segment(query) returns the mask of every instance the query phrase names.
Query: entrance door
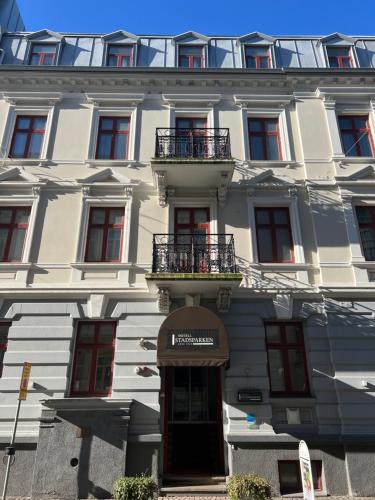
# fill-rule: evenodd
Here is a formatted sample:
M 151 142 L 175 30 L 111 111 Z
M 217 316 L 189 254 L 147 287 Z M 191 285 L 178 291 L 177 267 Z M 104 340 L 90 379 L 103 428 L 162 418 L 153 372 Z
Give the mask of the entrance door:
M 176 253 L 181 269 L 179 272 L 209 272 L 209 235 L 210 231 L 209 208 L 175 208 L 175 217 Z
M 164 473 L 191 475 L 219 475 L 224 473 L 223 451 L 222 403 L 220 377 L 220 369 L 215 367 L 167 367 L 166 373 L 165 427 L 164 432 Z

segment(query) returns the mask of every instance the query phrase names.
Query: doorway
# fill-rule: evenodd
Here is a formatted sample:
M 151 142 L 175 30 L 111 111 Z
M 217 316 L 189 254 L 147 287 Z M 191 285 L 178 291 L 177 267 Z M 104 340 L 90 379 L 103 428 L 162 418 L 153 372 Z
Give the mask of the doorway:
M 164 431 L 164 472 L 168 474 L 185 475 L 224 475 L 223 431 L 222 416 L 222 399 L 220 377 L 220 367 L 166 367 L 166 374 L 165 422 Z

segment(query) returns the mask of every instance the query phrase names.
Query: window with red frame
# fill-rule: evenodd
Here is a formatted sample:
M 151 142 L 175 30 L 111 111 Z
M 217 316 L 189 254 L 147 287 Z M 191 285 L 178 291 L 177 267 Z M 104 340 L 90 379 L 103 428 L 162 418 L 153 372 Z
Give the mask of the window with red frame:
M 279 474 L 280 490 L 281 495 L 303 493 L 303 489 L 301 479 L 301 474 L 299 461 L 283 461 L 278 461 Z M 322 462 L 317 460 L 312 460 L 311 462 L 314 490 L 319 492 L 323 490 L 322 479 Z
M 30 207 L 0 207 L 0 262 L 18 262 L 22 261 L 25 240 L 26 238 L 29 221 L 30 211 Z
M 249 68 L 259 69 L 266 68 L 271 68 L 271 64 L 270 51 L 269 47 L 245 46 L 245 55 L 246 67 Z
M 180 45 L 179 48 L 179 67 L 190 68 L 204 68 L 204 50 L 203 46 L 187 46 L 189 45 L 184 46 Z
M 289 263 L 294 262 L 294 251 L 292 235 L 290 223 L 289 210 L 287 207 L 257 207 L 255 210 L 256 230 L 258 257 L 259 262 Z
M 343 115 L 338 117 L 338 120 L 344 152 L 346 156 L 361 157 L 363 156 L 368 157 L 372 157 L 375 153 L 375 149 L 371 132 L 368 116 L 362 116 L 358 115 L 354 116 Z
M 116 324 L 113 322 L 84 322 L 79 324 L 75 349 L 75 354 L 71 390 L 71 395 L 90 396 L 105 396 L 111 393 L 113 373 L 113 366 L 115 339 Z
M 8 337 L 9 326 L 11 326 L 7 323 L 0 323 L 0 377 L 2 377 L 4 356 L 7 349 Z
M 86 258 L 86 262 L 117 262 L 121 261 L 124 220 L 124 208 L 119 207 L 113 208 L 107 207 L 95 208 L 90 209 L 87 239 Z
M 251 160 L 282 160 L 282 155 L 278 119 L 270 118 L 258 118 L 252 117 L 248 119 L 250 154 Z
M 357 206 L 356 211 L 362 247 L 366 262 L 367 261 L 375 261 L 375 206 Z
M 116 118 L 112 117 L 101 117 L 99 121 L 98 135 L 96 155 L 96 159 L 110 159 L 114 160 L 127 159 L 128 155 L 129 130 L 130 128 L 130 119 L 127 117 Z
M 34 65 L 47 66 L 54 65 L 56 61 L 56 56 L 57 48 L 56 44 L 32 44 L 29 62 L 30 65 Z
M 46 120 L 46 116 L 17 116 L 13 134 L 9 157 L 14 158 L 39 158 L 41 151 L 45 132 Z
M 353 67 L 351 55 L 351 51 L 350 47 L 327 47 L 327 54 L 329 62 L 329 66 L 332 68 L 349 68 Z
M 272 395 L 305 395 L 309 394 L 308 376 L 302 327 L 299 323 L 275 323 L 271 322 L 265 324 L 266 336 L 266 344 L 268 360 L 268 368 L 270 380 L 270 390 Z
M 116 67 L 129 67 L 133 66 L 133 47 L 130 45 L 109 45 L 107 55 L 107 66 Z

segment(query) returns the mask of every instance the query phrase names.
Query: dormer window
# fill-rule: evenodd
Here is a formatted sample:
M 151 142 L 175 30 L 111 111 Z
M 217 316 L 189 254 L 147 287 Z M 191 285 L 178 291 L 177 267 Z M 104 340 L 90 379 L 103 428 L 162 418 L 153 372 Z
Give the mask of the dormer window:
M 108 46 L 107 61 L 107 66 L 116 67 L 130 67 L 134 65 L 134 51 L 132 45 L 121 45 L 113 44 Z
M 205 64 L 204 57 L 204 47 L 200 46 L 180 45 L 179 48 L 179 67 L 188 68 L 203 68 Z
M 45 66 L 50 66 L 56 64 L 57 44 L 42 44 L 32 43 L 31 50 L 29 62 L 30 65 Z
M 268 46 L 252 46 L 248 45 L 244 47 L 245 54 L 245 58 L 246 68 L 257 69 L 263 69 L 271 68 L 271 63 L 270 50 Z
M 350 68 L 354 67 L 350 47 L 327 47 L 326 49 L 330 68 Z

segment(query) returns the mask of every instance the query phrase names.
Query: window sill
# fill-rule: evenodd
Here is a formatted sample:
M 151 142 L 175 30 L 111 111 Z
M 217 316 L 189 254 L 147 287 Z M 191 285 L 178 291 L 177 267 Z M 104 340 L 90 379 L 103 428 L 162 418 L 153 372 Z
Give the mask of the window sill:
M 292 493 L 290 494 L 285 494 L 281 495 L 281 498 L 304 498 L 304 494 L 302 493 Z M 326 493 L 322 491 L 316 490 L 314 490 L 314 493 L 315 497 L 326 497 L 331 496 Z
M 250 167 L 276 167 L 295 168 L 303 165 L 299 162 L 290 160 L 271 160 L 273 161 L 267 160 L 246 160 L 245 163 Z
M 26 270 L 30 269 L 32 265 L 31 263 L 15 262 L 0 262 L 0 270 Z
M 363 260 L 365 261 L 352 261 L 351 265 L 354 267 L 357 267 L 363 269 L 371 269 L 371 270 L 375 269 L 375 261 L 367 261 Z
M 294 271 L 303 270 L 307 270 L 317 268 L 313 264 L 305 263 L 251 263 L 250 266 L 251 268 L 266 271 L 272 270 L 273 271 L 281 270 L 283 271 L 287 270 Z
M 51 160 L 38 158 L 39 159 L 21 158 L 7 158 L 3 160 L 3 164 L 6 166 L 18 165 L 33 166 L 44 166 L 49 164 Z
M 128 269 L 132 268 L 132 263 L 126 263 L 118 262 L 120 263 L 106 262 L 77 262 L 70 264 L 72 268 L 79 269 L 79 270 L 102 269 L 108 270 L 112 269 L 116 270 L 123 269 Z
M 135 160 L 125 159 L 118 160 L 110 159 L 86 159 L 85 161 L 86 165 L 94 167 L 99 166 L 105 166 L 107 167 L 112 166 L 116 166 L 131 165 L 138 164 L 139 162 Z
M 304 407 L 310 407 L 316 403 L 316 398 L 312 396 L 302 395 L 298 395 L 294 396 L 290 395 L 282 396 L 283 395 L 277 396 L 273 395 L 268 398 L 271 404 L 276 407 L 282 407 L 295 406 L 298 402 L 298 406 Z
M 360 157 L 356 156 L 352 157 L 343 155 L 344 156 L 339 156 L 332 157 L 333 162 L 334 161 L 339 161 L 344 164 L 347 163 L 362 164 L 371 163 L 375 163 L 375 157 L 371 156 L 372 157 Z

